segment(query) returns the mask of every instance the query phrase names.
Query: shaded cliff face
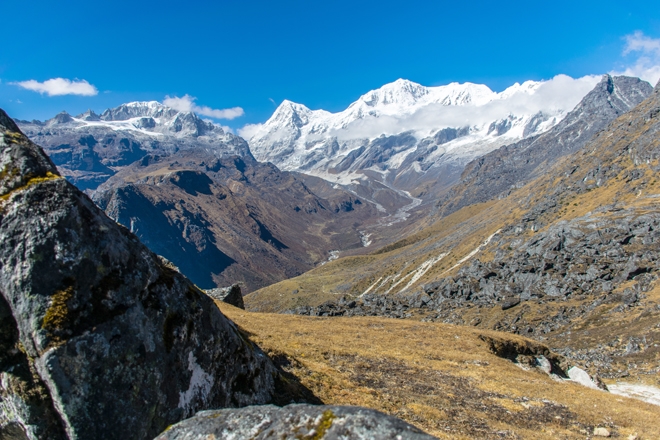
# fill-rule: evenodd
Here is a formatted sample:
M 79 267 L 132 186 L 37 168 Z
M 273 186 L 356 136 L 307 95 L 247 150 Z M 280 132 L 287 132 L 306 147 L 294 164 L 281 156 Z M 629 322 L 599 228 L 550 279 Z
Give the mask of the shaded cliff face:
M 152 438 L 166 427 L 207 407 L 231 407 L 270 402 L 273 395 L 275 371 L 270 361 L 256 346 L 243 340 L 233 323 L 223 316 L 208 297 L 139 242 L 137 237 L 107 217 L 89 198 L 60 176 L 44 152 L 25 137 L 7 115 L 0 110 L 0 317 L 2 321 L 0 341 L 0 434 L 30 438 Z
M 370 315 L 408 317 L 517 332 L 548 342 L 587 368 L 593 368 L 610 378 L 638 374 L 641 379 L 657 372 L 657 346 L 660 336 L 657 325 L 660 314 L 660 259 L 660 237 L 658 233 L 660 222 L 658 174 L 660 170 L 660 86 L 656 86 L 650 97 L 609 124 L 578 151 L 560 159 L 545 174 L 501 199 L 467 206 L 440 220 L 434 225 L 367 256 L 342 259 L 291 280 L 258 291 L 244 298 L 248 310 L 284 310 L 300 304 L 297 313 L 327 315 Z M 345 293 L 346 300 L 323 302 L 336 297 L 335 292 Z
M 332 251 L 363 248 L 359 228 L 375 220 L 380 213 L 373 205 L 364 203 L 355 195 L 334 189 L 324 181 L 319 189 L 325 196 L 320 198 L 291 173 L 280 171 L 271 164 L 261 164 L 250 158 L 236 156 L 220 158 L 201 150 L 190 150 L 163 157 L 149 156 L 123 170 L 96 191 L 94 199 L 110 217 L 129 228 L 153 251 L 167 258 L 200 287 L 207 289 L 243 282 L 246 292 L 297 275 L 327 260 Z

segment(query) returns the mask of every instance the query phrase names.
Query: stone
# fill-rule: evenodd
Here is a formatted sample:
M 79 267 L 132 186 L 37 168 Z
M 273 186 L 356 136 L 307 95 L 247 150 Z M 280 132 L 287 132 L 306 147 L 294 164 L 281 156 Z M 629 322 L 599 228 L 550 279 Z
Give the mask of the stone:
M 284 440 L 305 439 L 339 439 L 348 440 L 366 439 L 419 440 L 435 438 L 400 420 L 374 410 L 359 407 L 294 404 L 281 408 L 271 405 L 246 407 L 241 409 L 226 409 L 200 412 L 193 417 L 173 426 L 158 436 L 155 440 L 203 440 L 217 438 L 255 439 L 255 440 L 276 438 Z
M 601 437 L 610 437 L 611 433 L 610 434 L 609 430 L 603 427 L 595 427 L 594 430 L 594 436 Z
M 567 370 L 567 374 L 569 379 L 584 386 L 595 389 L 600 389 L 594 382 L 589 374 L 585 371 L 577 367 L 573 366 Z
M 212 289 L 206 290 L 206 294 L 212 298 L 229 304 L 242 309 L 245 309 L 241 288 L 239 284 L 233 284 L 232 286 L 221 288 Z
M 211 299 L 181 274 L 166 265 L 126 229 L 107 217 L 88 197 L 63 178 L 43 151 L 20 132 L 11 119 L 0 109 L 0 367 L 0 438 L 52 439 L 75 438 L 136 439 L 153 438 L 166 427 L 207 408 L 231 407 L 268 403 L 273 399 L 277 369 L 262 351 L 238 332 L 237 327 L 220 312 Z
M 538 368 L 547 374 L 551 374 L 552 370 L 552 365 L 550 361 L 544 356 L 540 356 L 536 357 L 536 364 Z
M 520 304 L 520 298 L 512 298 L 506 300 L 502 303 L 501 308 L 503 310 L 507 310 L 514 307 L 519 304 Z

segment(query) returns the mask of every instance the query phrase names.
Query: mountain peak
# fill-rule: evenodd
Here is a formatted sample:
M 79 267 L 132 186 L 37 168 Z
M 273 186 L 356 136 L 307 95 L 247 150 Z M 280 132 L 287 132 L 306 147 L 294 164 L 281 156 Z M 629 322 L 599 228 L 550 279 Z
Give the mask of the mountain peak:
M 285 99 L 276 109 L 275 113 L 282 112 L 288 112 L 303 113 L 312 112 L 309 108 L 302 104 L 296 103 L 292 101 Z
M 310 117 L 314 112 L 304 105 L 293 102 L 285 99 L 277 108 L 271 117 L 265 124 L 292 125 L 299 127 L 308 123 Z
M 166 117 L 173 117 L 180 112 L 157 101 L 136 101 L 123 104 L 115 108 L 106 110 L 100 115 L 100 119 L 104 121 L 119 121 L 126 120 L 137 117 L 151 117 L 155 118 Z
M 75 117 L 77 118 L 75 119 L 80 119 L 86 121 L 99 121 L 100 119 L 99 115 L 96 114 L 93 110 L 89 109 Z
M 418 100 L 429 93 L 428 89 L 421 85 L 405 79 L 397 79 L 396 81 L 386 84 L 378 89 L 370 91 L 360 97 L 359 100 L 370 107 L 376 107 L 382 105 L 398 104 L 411 105 L 415 104 Z
M 56 115 L 51 119 L 47 121 L 46 122 L 48 126 L 58 125 L 61 124 L 65 124 L 73 121 L 73 119 L 70 114 L 65 111 L 62 111 Z

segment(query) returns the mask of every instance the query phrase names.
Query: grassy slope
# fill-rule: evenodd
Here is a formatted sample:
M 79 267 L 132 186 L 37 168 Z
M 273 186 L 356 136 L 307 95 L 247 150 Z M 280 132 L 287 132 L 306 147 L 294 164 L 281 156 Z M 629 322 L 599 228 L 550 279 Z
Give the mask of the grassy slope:
M 247 312 L 219 302 L 222 311 L 242 328 L 252 339 L 326 403 L 367 406 L 397 416 L 441 438 L 578 438 L 583 439 L 593 432 L 594 427 L 603 426 L 623 438 L 636 433 L 642 438 L 660 438 L 660 407 L 566 382 L 556 382 L 542 372 L 523 370 L 511 362 L 494 355 L 478 336 L 485 335 L 517 341 L 525 341 L 519 336 L 444 324 L 376 318 L 323 318 Z

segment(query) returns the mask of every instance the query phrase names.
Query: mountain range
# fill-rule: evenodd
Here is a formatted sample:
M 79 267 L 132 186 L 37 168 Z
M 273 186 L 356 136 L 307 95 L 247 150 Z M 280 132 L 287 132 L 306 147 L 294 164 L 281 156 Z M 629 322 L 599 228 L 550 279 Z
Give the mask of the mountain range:
M 285 101 L 267 122 L 256 129 L 249 142 L 191 112 L 181 112 L 156 102 L 133 102 L 96 114 L 91 111 L 73 117 L 64 112 L 47 121 L 16 121 L 32 140 L 41 144 L 64 176 L 89 194 L 113 218 L 130 229 L 159 254 L 167 258 L 204 289 L 241 282 L 247 292 L 296 276 L 341 255 L 361 254 L 391 242 L 417 224 L 427 222 L 437 200 L 452 198 L 457 207 L 491 197 L 494 190 L 503 191 L 518 182 L 506 176 L 522 172 L 518 163 L 508 172 L 498 164 L 488 167 L 489 158 L 523 148 L 533 160 L 525 159 L 528 169 L 531 163 L 575 151 L 596 131 L 647 96 L 652 87 L 638 79 L 606 76 L 593 86 L 594 78 L 575 80 L 560 78 L 545 82 L 524 82 L 497 94 L 485 86 L 467 83 L 428 88 L 402 79 L 364 95 L 343 112 L 334 114 Z M 467 176 L 477 168 L 480 184 L 468 184 Z M 563 147 L 558 150 L 553 142 L 559 135 Z M 352 137 L 375 129 L 371 137 Z M 453 195 L 462 190 L 463 202 Z M 506 142 L 508 146 L 486 154 Z M 576 108 L 564 108 L 577 100 Z M 444 211 L 455 205 L 445 203 Z
M 178 111 L 155 101 L 147 102 L 132 102 L 104 111 L 100 116 L 90 110 L 75 117 L 63 112 L 46 121 L 17 121 L 21 129 L 32 139 L 40 144 L 65 176 L 80 189 L 94 189 L 123 167 L 149 154 L 167 155 L 182 150 L 194 149 L 207 151 L 219 157 L 230 155 L 251 156 L 249 148 L 245 141 L 217 125 L 199 118 L 195 113 Z
M 433 200 L 455 183 L 466 163 L 501 146 L 542 133 L 558 124 L 598 82 L 597 77 L 586 77 L 579 80 L 560 77 L 544 82 L 528 81 L 514 85 L 499 93 L 494 92 L 484 85 L 469 83 L 427 87 L 401 79 L 365 94 L 343 111 L 335 113 L 310 108 L 285 100 L 266 123 L 240 131 L 248 140 L 252 152 L 258 160 L 272 162 L 281 169 L 298 171 L 345 185 L 352 190 L 377 197 L 383 185 L 395 190 L 408 192 L 411 197 Z

